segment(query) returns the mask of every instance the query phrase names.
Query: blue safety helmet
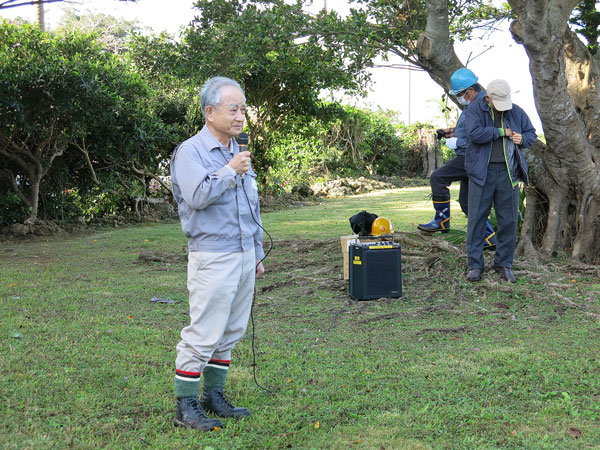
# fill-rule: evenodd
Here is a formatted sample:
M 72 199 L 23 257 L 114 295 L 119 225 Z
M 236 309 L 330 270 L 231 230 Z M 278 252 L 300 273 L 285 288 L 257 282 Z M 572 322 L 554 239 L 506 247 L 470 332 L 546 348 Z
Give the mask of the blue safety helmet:
M 456 71 L 451 75 L 450 79 L 451 89 L 449 92 L 450 94 L 455 96 L 461 92 L 467 89 L 477 83 L 478 79 L 473 72 L 469 69 L 465 68 L 461 68 Z

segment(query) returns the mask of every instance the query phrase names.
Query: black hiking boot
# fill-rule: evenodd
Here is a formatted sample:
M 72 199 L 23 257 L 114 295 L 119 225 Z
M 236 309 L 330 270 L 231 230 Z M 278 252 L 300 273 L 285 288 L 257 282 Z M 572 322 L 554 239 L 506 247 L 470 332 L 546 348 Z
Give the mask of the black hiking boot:
M 208 418 L 206 414 L 196 397 L 184 397 L 182 398 L 177 398 L 177 408 L 173 422 L 175 426 L 196 429 L 203 431 L 209 431 L 215 429 L 215 427 L 222 428 L 222 423 L 219 419 Z
M 220 417 L 229 418 L 235 418 L 237 419 L 251 415 L 249 409 L 241 407 L 236 407 L 227 400 L 225 396 L 222 388 L 213 388 L 203 392 L 200 401 L 203 407 L 207 412 L 211 412 Z

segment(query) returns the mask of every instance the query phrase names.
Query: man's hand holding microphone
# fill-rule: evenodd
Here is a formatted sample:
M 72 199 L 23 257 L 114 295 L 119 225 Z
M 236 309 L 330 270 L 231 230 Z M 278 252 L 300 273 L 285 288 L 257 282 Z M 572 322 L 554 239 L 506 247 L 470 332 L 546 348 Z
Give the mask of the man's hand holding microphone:
M 242 175 L 246 173 L 250 166 L 251 156 L 250 151 L 241 151 L 237 154 L 236 154 L 228 164 L 232 168 L 239 174 Z
M 248 139 L 248 135 L 245 133 L 240 133 L 240 135 L 236 138 L 240 148 L 240 152 L 236 154 L 228 164 L 234 170 L 239 174 L 243 176 L 246 173 L 250 166 L 251 160 L 251 153 L 247 149 Z

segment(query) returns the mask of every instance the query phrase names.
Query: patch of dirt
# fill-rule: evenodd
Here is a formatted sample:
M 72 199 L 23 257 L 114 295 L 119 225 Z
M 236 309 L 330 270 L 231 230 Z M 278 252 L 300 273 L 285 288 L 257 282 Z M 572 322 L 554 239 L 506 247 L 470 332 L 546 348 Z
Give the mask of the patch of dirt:
M 289 208 L 301 207 L 313 204 L 318 203 L 319 199 L 313 196 L 303 196 L 297 193 L 283 193 L 276 196 L 270 195 L 261 196 L 260 201 L 261 212 L 263 213 L 273 211 Z
M 469 331 L 469 328 L 465 326 L 460 326 L 462 327 L 446 328 L 426 328 L 419 331 L 415 334 L 419 335 L 427 333 L 432 333 L 451 334 L 460 333 Z
M 593 317 L 600 315 L 600 308 L 589 295 L 593 281 L 583 281 L 598 270 L 597 266 L 576 265 L 574 273 L 566 273 L 565 266 L 535 263 L 521 259 L 515 261 L 515 272 L 522 281 L 515 285 L 504 282 L 492 271 L 494 252 L 485 252 L 486 269 L 482 281 L 475 283 L 466 282 L 466 247 L 464 243 L 455 245 L 435 235 L 414 233 L 395 233 L 394 241 L 402 245 L 403 299 L 379 299 L 372 301 L 356 301 L 348 295 L 348 281 L 343 279 L 342 256 L 338 239 L 316 240 L 283 240 L 275 242 L 273 255 L 278 262 L 266 263 L 268 270 L 278 281 L 258 288 L 257 296 L 266 295 L 270 306 L 269 314 L 277 313 L 287 317 L 290 304 L 298 299 L 310 297 L 319 291 L 329 292 L 335 308 L 336 323 L 351 327 L 362 327 L 384 321 L 396 322 L 405 318 L 427 318 L 433 315 L 471 315 L 490 318 L 497 327 L 506 321 L 525 317 L 543 324 L 549 323 L 569 311 L 575 311 Z M 420 333 L 460 333 L 471 331 L 462 327 L 424 328 Z M 307 323 L 320 323 L 332 314 L 322 310 L 322 315 L 311 313 L 304 316 Z M 267 277 L 258 283 L 268 283 Z
M 134 262 L 137 264 L 152 264 L 156 263 L 175 264 L 187 264 L 188 257 L 187 256 L 187 252 L 183 253 L 165 252 L 143 252 L 138 254 L 138 259 Z
M 256 295 L 261 295 L 268 292 L 293 284 L 295 282 L 292 280 L 287 280 L 289 281 L 280 282 L 276 282 L 272 284 L 264 286 L 261 287 L 256 290 Z M 272 266 L 269 270 L 273 271 Z

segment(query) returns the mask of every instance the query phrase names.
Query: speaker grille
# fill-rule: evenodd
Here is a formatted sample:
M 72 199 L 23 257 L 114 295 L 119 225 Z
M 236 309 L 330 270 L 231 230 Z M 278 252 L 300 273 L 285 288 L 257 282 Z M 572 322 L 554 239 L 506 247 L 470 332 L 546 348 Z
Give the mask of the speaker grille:
M 365 264 L 366 295 L 388 296 L 391 294 L 397 294 L 400 289 L 399 282 L 401 278 L 400 271 L 400 251 L 379 250 L 364 253 L 366 263 Z
M 401 250 L 399 245 L 395 244 L 390 248 L 381 249 L 358 244 L 350 247 L 350 295 L 359 300 L 364 300 L 385 297 L 402 297 L 401 257 Z

